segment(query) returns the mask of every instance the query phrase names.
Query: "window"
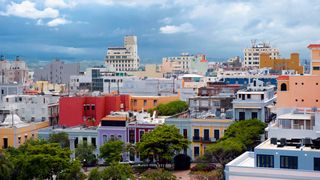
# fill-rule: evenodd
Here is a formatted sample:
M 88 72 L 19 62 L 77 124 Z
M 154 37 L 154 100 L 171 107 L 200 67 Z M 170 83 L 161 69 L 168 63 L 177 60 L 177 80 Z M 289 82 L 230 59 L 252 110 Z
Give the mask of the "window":
M 245 120 L 245 112 L 239 112 L 239 120 Z
M 261 94 L 261 100 L 264 100 L 264 94 Z
M 96 146 L 96 138 L 91 138 L 91 143 L 95 148 Z
M 188 138 L 188 134 L 187 129 L 183 129 L 183 134 L 184 138 L 188 139 L 186 138 Z
M 194 147 L 194 157 L 198 157 L 200 155 L 200 151 L 199 147 Z
M 280 156 L 280 168 L 293 169 L 298 169 L 298 157 L 294 156 Z
M 83 137 L 82 142 L 83 140 L 83 144 L 87 144 L 87 137 Z
M 251 99 L 251 94 L 247 94 L 247 99 Z
M 320 67 L 319 66 L 315 66 L 314 65 L 313 70 L 320 70 Z
M 24 138 L 25 143 L 26 142 L 28 138 L 28 135 L 25 135 Z
M 8 138 L 3 138 L 3 149 L 9 148 L 8 147 Z
M 147 104 L 147 100 L 144 100 L 143 102 L 145 107 Z
M 137 106 L 137 100 L 134 100 L 133 102 L 134 106 Z
M 140 137 L 139 135 L 140 139 L 140 141 L 144 133 L 144 131 L 140 131 L 139 133 Z
M 194 129 L 194 135 L 195 137 L 199 137 L 199 129 Z
M 91 108 L 93 110 L 95 110 L 95 105 L 92 105 Z
M 257 167 L 266 167 L 273 168 L 274 166 L 274 157 L 273 155 L 269 155 L 257 154 L 257 159 L 256 164 L 257 162 Z
M 258 113 L 256 112 L 252 112 L 251 115 L 252 120 L 253 119 L 257 119 L 258 117 Z
M 314 158 L 314 170 L 316 171 L 320 171 L 320 157 L 316 158 Z
M 135 143 L 135 131 L 133 130 L 129 130 L 129 142 L 131 143 Z
M 157 100 L 153 100 L 153 106 L 157 106 Z
M 121 141 L 122 141 L 122 135 L 118 135 L 118 138 L 117 139 Z
M 18 137 L 18 144 L 21 144 L 21 137 Z
M 219 140 L 220 136 L 220 130 L 219 129 L 215 129 L 214 132 L 214 138 L 217 140 Z
M 209 140 L 210 139 L 209 136 L 210 132 L 209 129 L 204 129 L 204 140 Z
M 284 82 L 283 84 L 282 82 L 280 90 L 283 91 L 287 91 L 287 86 Z
M 103 135 L 103 143 L 106 143 L 108 140 L 107 135 Z

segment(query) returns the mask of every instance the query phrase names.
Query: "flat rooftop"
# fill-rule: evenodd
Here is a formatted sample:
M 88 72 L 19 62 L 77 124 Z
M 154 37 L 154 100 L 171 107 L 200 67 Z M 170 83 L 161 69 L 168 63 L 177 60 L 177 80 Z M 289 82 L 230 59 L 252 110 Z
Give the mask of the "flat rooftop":
M 260 144 L 256 147 L 254 148 L 257 149 L 274 150 L 278 150 L 295 151 L 306 151 L 319 152 L 320 154 L 320 149 L 313 149 L 310 147 L 309 147 L 302 145 L 301 147 L 297 148 L 295 147 L 297 146 L 292 146 L 286 145 L 282 147 L 278 147 L 279 143 L 280 144 L 278 141 L 277 145 L 273 144 L 271 144 L 271 140 L 269 139 Z

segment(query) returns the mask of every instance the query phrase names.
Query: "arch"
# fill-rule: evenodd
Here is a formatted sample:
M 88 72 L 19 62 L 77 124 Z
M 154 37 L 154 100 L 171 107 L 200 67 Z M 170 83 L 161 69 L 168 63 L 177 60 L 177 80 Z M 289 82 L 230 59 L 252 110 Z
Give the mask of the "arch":
M 282 91 L 287 91 L 287 84 L 286 83 L 282 83 L 280 89 Z

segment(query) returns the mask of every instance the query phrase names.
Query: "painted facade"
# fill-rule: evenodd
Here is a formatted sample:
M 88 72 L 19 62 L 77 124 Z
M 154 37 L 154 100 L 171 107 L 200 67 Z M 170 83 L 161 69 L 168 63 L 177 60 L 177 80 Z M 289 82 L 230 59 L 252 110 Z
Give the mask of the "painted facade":
M 261 53 L 260 56 L 260 68 L 270 68 L 273 70 L 279 71 L 286 70 L 295 70 L 293 71 L 297 74 L 303 74 L 304 72 L 304 67 L 301 65 L 300 64 L 299 54 L 297 53 L 291 53 L 290 58 L 291 59 L 276 59 L 270 58 L 270 55 L 265 53 Z

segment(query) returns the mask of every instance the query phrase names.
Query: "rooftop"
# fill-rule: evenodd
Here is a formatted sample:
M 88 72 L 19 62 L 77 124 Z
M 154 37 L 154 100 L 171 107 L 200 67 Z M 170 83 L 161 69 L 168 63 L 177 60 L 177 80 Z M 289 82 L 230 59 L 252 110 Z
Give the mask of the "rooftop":
M 276 140 L 273 144 L 272 141 L 273 138 L 272 138 L 265 141 L 258 145 L 255 149 L 277 150 L 281 150 L 298 151 L 312 151 L 319 152 L 320 154 L 320 149 L 317 149 L 316 146 L 316 140 L 319 144 L 320 143 L 320 139 L 314 139 L 312 140 L 308 138 L 302 139 L 284 139 Z M 285 140 L 285 142 L 284 144 L 280 141 Z

